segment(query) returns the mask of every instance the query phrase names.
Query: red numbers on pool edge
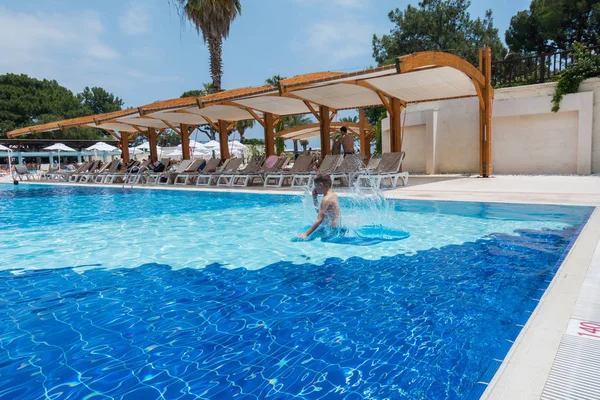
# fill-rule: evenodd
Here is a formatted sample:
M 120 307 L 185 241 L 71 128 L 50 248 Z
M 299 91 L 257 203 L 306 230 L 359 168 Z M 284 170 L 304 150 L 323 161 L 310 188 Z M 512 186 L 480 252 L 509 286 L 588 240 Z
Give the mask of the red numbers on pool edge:
M 589 333 L 584 333 L 578 332 L 578 335 L 583 336 L 589 336 L 597 338 L 600 338 L 600 324 L 592 322 L 580 322 L 579 330 L 582 331 L 588 332 Z

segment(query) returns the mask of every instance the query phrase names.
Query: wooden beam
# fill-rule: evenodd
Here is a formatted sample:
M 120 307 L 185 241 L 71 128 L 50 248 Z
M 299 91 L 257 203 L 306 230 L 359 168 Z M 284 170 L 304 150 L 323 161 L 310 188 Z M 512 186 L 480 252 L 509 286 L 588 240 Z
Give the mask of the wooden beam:
M 319 114 L 321 117 L 319 120 L 320 125 L 321 157 L 323 158 L 327 155 L 331 155 L 330 128 L 330 121 L 329 119 L 330 111 L 329 107 L 325 106 L 319 106 Z
M 229 159 L 230 157 L 228 143 L 228 135 L 227 122 L 223 120 L 218 120 L 218 127 L 220 147 L 220 155 L 222 159 Z
M 273 116 L 271 113 L 264 113 L 264 130 L 265 152 L 267 157 L 275 154 L 274 133 L 274 128 L 275 124 Z
M 260 117 L 255 111 L 250 108 L 246 108 L 246 109 L 254 118 L 261 126 L 265 127 L 265 124 L 263 118 Z
M 447 66 L 461 71 L 474 81 L 483 86 L 485 85 L 485 79 L 482 71 L 480 71 L 467 61 L 455 55 L 443 52 L 428 51 L 430 52 L 423 52 L 402 56 L 397 59 L 397 73 L 404 73 L 427 67 L 442 67 Z
M 318 121 L 320 118 L 320 116 L 317 110 L 311 105 L 309 101 L 305 100 L 303 100 L 304 103 L 311 112 L 317 119 Z
M 402 105 L 398 98 L 391 98 L 391 107 L 393 112 L 390 115 L 390 148 L 391 152 L 398 152 L 402 151 L 401 124 L 401 117 Z
M 329 122 L 330 126 L 331 124 L 333 121 L 333 120 L 337 114 L 338 113 L 337 110 L 333 110 L 331 113 L 330 117 L 329 118 Z
M 492 73 L 491 64 L 491 48 L 484 48 L 484 56 L 485 54 L 484 72 L 485 84 L 483 94 L 484 92 L 485 112 L 485 147 L 487 167 L 485 177 L 491 176 L 493 172 L 492 165 L 492 119 L 493 97 L 493 89 L 491 85 L 491 77 Z
M 118 140 L 122 139 L 112 130 L 108 129 L 103 129 L 107 132 L 112 136 Z
M 150 160 L 154 162 L 158 160 L 157 143 L 158 134 L 155 128 L 148 128 L 147 133 L 148 140 L 149 144 L 150 156 Z
M 219 130 L 219 125 L 218 125 L 207 117 L 202 117 L 211 125 L 213 129 L 218 132 Z
M 124 164 L 126 164 L 130 161 L 129 150 L 129 133 L 127 132 L 121 132 L 120 142 L 121 146 L 122 158 Z
M 189 135 L 190 137 L 189 130 L 189 126 L 181 123 L 180 128 L 180 134 L 182 142 L 182 158 L 185 160 L 189 160 L 190 158 Z
M 370 140 L 368 139 L 367 130 L 368 122 L 365 113 L 363 109 L 359 109 L 359 135 L 360 153 L 364 155 L 365 162 L 371 157 L 370 146 Z

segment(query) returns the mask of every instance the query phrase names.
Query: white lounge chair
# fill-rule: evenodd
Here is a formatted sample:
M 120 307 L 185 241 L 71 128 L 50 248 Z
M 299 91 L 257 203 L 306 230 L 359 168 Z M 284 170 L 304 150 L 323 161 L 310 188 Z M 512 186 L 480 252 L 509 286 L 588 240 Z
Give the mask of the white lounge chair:
M 295 161 L 291 169 L 287 171 L 282 171 L 266 174 L 264 182 L 264 187 L 270 187 L 279 188 L 283 186 L 288 180 L 291 186 L 291 181 L 295 175 L 303 173 L 310 173 L 315 161 L 314 157 L 310 155 L 300 155 Z
M 231 174 L 238 170 L 244 160 L 241 158 L 231 158 L 226 161 L 223 165 L 222 169 L 211 172 L 203 173 L 199 174 L 196 182 L 196 186 L 210 186 L 213 182 L 216 183 L 222 174 Z
M 400 172 L 403 160 L 405 156 L 405 152 L 398 152 L 394 153 L 384 153 L 376 170 L 371 173 L 364 173 L 357 176 L 356 181 L 357 186 L 365 188 L 381 188 L 381 185 L 388 181 L 390 185 L 389 186 L 393 188 L 397 187 L 398 180 L 401 179 L 405 187 L 407 183 L 409 175 L 408 172 Z
M 198 176 L 199 171 L 203 169 L 207 163 L 204 159 L 195 159 L 186 170 L 182 173 L 177 175 L 174 180 L 174 185 L 186 186 L 192 180 Z
M 299 187 L 308 187 L 311 185 L 314 178 L 317 174 L 330 174 L 334 172 L 336 168 L 340 165 L 343 160 L 343 155 L 327 155 L 322 162 L 319 167 L 317 171 L 313 171 L 308 173 L 295 174 L 292 179 L 292 188 Z

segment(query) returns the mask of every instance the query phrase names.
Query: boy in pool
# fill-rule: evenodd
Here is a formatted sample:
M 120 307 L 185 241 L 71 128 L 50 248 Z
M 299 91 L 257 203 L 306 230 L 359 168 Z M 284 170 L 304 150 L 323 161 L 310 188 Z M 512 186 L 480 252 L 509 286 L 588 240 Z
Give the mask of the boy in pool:
M 315 187 L 312 193 L 315 206 L 318 210 L 318 215 L 317 219 L 307 231 L 297 236 L 301 239 L 308 239 L 309 236 L 323 224 L 324 227 L 334 230 L 339 229 L 340 209 L 337 196 L 332 189 L 332 181 L 330 175 L 324 175 L 318 174 L 314 181 Z M 324 196 L 319 207 L 317 196 L 320 194 L 324 195 Z

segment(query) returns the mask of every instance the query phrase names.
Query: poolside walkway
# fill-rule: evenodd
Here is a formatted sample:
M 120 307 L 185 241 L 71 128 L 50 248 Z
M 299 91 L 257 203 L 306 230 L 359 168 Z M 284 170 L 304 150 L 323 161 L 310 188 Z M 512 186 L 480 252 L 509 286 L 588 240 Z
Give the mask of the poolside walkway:
M 537 306 L 504 360 L 498 360 L 498 371 L 479 383 L 483 399 L 585 399 L 600 398 L 600 369 L 596 360 L 600 355 L 600 208 L 596 208 L 544 295 L 540 298 Z M 600 176 L 501 176 L 487 178 L 456 176 L 412 176 L 408 186 L 386 191 L 385 195 L 390 198 L 405 199 L 501 202 L 600 206 Z M 290 189 L 266 189 L 261 187 L 242 189 L 159 186 L 146 189 L 249 192 L 260 193 L 300 193 Z M 0 182 L 10 182 L 9 177 L 2 177 Z

